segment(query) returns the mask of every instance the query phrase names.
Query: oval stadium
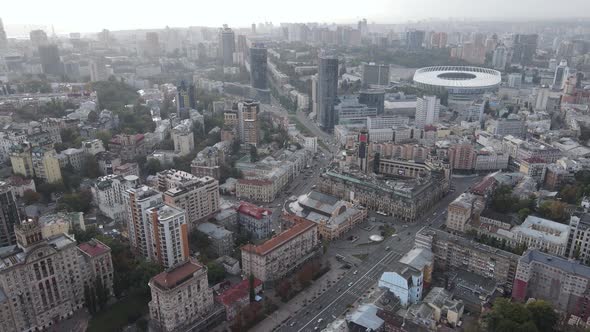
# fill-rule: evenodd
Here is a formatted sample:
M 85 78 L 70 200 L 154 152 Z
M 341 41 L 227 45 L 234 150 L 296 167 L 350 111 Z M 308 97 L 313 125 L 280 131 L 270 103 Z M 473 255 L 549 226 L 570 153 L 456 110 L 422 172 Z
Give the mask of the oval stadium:
M 495 91 L 499 86 L 501 82 L 501 73 L 496 70 L 485 68 L 469 66 L 434 66 L 432 67 L 427 67 L 416 70 L 413 80 L 418 87 L 427 91 L 435 92 L 443 92 L 445 89 L 449 94 L 449 99 L 454 100 L 472 100 L 489 91 Z

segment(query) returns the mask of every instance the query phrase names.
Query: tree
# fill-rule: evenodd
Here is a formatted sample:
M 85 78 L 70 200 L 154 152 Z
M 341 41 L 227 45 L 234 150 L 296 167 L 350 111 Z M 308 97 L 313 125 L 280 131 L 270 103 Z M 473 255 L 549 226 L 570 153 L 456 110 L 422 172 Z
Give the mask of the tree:
M 108 145 L 112 137 L 112 133 L 111 132 L 107 130 L 102 130 L 104 131 L 98 131 L 95 135 L 96 138 L 101 140 L 105 149 L 108 148 Z
M 98 162 L 95 156 L 94 155 L 88 154 L 85 158 L 84 163 L 84 167 L 82 171 L 82 174 L 86 177 L 93 179 L 94 179 L 100 176 L 100 171 Z
M 71 193 L 64 194 L 59 203 L 58 209 L 63 211 L 78 212 L 83 212 L 85 213 L 89 211 L 91 205 L 92 195 L 89 190 L 83 190 L 83 191 Z
M 559 315 L 553 309 L 550 303 L 542 300 L 537 300 L 527 304 L 526 307 L 532 316 L 532 320 L 540 332 L 547 332 L 554 331 L 559 319 Z
M 255 300 L 255 278 L 253 274 L 251 273 L 250 272 L 249 279 L 249 297 L 250 303 L 254 302 Z
M 218 283 L 223 280 L 224 280 L 226 273 L 226 272 L 222 265 L 216 262 L 210 262 L 207 266 L 207 271 L 208 279 L 209 283 L 213 285 Z
M 249 150 L 250 156 L 250 160 L 251 162 L 255 162 L 258 161 L 258 157 L 257 148 L 253 145 L 250 146 L 250 152 Z
M 88 121 L 92 123 L 96 123 L 98 120 L 99 119 L 98 114 L 95 110 L 91 111 L 90 111 L 88 115 Z
M 521 222 L 525 220 L 532 212 L 529 208 L 523 208 L 518 211 L 518 215 L 519 219 Z
M 161 165 L 160 161 L 156 159 L 149 159 L 145 164 L 144 169 L 144 173 L 147 175 L 154 175 L 164 169 Z
M 560 222 L 565 222 L 568 217 L 566 210 L 567 204 L 563 202 L 557 201 L 544 201 L 539 208 L 539 212 L 542 217 L 555 221 Z
M 34 204 L 39 202 L 41 198 L 41 194 L 31 190 L 26 190 L 23 195 L 23 198 L 25 205 L 29 205 Z

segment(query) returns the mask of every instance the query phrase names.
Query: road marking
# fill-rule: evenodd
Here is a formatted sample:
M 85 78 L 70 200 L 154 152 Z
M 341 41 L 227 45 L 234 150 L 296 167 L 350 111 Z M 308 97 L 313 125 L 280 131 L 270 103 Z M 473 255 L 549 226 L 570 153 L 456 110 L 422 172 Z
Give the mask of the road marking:
M 297 331 L 299 332 L 304 330 L 311 322 L 315 321 L 317 317 L 321 316 L 325 310 L 326 310 L 347 293 L 348 292 L 345 292 L 339 296 L 329 304 L 315 316 L 306 324 L 300 329 Z M 355 282 L 348 289 L 352 288 L 357 284 L 368 274 L 374 269 L 384 260 L 394 253 L 395 252 L 390 252 L 387 254 L 378 262 L 362 276 Z

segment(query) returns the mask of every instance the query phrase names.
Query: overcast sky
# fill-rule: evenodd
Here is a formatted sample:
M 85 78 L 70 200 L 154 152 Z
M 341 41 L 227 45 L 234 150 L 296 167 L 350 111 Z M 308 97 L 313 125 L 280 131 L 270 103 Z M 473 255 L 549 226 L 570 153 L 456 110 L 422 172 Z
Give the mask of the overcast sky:
M 113 30 L 151 28 L 195 26 L 219 26 L 225 22 L 233 26 L 248 26 L 254 22 L 272 21 L 276 26 L 281 22 L 334 22 L 339 23 L 354 22 L 365 16 L 370 22 L 383 23 L 400 23 L 410 20 L 434 18 L 512 19 L 519 18 L 537 19 L 544 18 L 590 17 L 590 0 L 570 0 L 563 3 L 553 0 L 339 0 L 194 0 L 155 1 L 151 0 L 109 0 L 87 1 L 61 0 L 21 0 L 13 1 L 5 0 L 0 14 L 9 35 L 14 34 L 12 26 L 25 24 L 54 25 L 58 33 L 74 31 L 85 32 L 99 31 L 104 28 Z

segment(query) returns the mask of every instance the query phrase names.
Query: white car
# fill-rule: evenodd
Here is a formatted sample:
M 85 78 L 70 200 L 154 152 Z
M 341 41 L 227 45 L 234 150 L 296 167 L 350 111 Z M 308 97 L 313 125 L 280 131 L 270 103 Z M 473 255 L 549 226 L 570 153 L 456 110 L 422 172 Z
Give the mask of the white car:
M 348 287 L 351 287 L 353 284 L 351 281 L 348 285 Z
M 318 324 L 322 322 L 323 320 L 323 318 L 319 318 L 321 319 L 318 319 L 317 323 L 318 321 Z

